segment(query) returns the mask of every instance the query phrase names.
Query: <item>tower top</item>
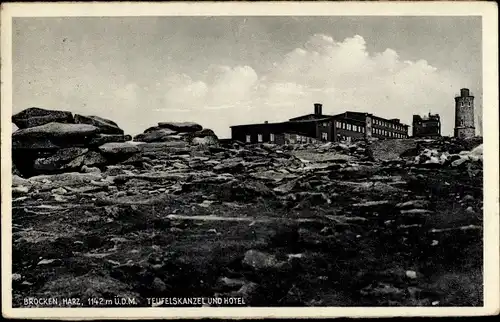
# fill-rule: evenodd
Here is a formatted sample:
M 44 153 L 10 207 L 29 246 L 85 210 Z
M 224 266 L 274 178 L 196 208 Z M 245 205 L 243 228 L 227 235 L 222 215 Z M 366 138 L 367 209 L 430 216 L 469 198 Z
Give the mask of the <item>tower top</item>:
M 460 91 L 460 96 L 462 97 L 466 97 L 470 96 L 470 92 L 469 89 L 465 88 L 462 88 Z

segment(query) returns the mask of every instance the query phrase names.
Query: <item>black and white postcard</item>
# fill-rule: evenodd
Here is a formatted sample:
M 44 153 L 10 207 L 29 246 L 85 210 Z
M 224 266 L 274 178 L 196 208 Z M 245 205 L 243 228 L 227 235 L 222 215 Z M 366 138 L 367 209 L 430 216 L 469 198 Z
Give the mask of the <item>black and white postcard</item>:
M 499 308 L 498 20 L 496 3 L 484 2 L 364 2 L 86 3 L 11 3 L 2 5 L 1 71 L 2 239 L 2 315 L 20 318 L 120 318 L 452 316 L 496 314 Z

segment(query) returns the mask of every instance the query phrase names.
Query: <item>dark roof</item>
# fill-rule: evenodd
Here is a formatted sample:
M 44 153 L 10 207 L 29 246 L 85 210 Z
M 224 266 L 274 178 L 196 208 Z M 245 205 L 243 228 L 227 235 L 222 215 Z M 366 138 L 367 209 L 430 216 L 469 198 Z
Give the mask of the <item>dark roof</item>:
M 320 114 L 322 115 L 314 114 L 308 114 L 289 119 L 288 121 L 271 123 L 256 123 L 252 124 L 236 125 L 230 126 L 230 128 L 237 127 L 253 126 L 270 125 L 283 125 L 288 123 L 307 122 L 315 122 L 326 121 L 332 119 L 342 118 L 360 122 L 364 122 L 364 117 L 369 116 L 373 118 L 380 119 L 390 123 L 397 124 L 405 127 L 409 127 L 409 125 L 402 123 L 396 121 L 396 119 L 387 119 L 382 117 L 376 116 L 371 113 L 362 112 L 346 111 L 346 112 L 333 115 L 328 115 Z M 360 118 L 363 117 L 363 120 Z
M 314 119 L 328 118 L 332 117 L 331 115 L 315 114 L 307 114 L 305 115 L 300 116 L 292 118 L 291 118 L 288 120 L 293 121 L 298 120 L 306 118 L 310 118 L 312 117 Z
M 286 120 L 285 122 L 281 122 L 267 123 L 256 123 L 250 124 L 236 125 L 230 126 L 230 128 L 237 127 L 255 126 L 260 125 L 278 125 L 287 123 Z
M 310 119 L 305 119 L 301 120 L 301 119 L 290 121 L 288 122 L 298 123 L 315 122 L 326 121 L 331 120 L 332 117 L 330 116 L 321 115 L 324 117 L 320 118 Z

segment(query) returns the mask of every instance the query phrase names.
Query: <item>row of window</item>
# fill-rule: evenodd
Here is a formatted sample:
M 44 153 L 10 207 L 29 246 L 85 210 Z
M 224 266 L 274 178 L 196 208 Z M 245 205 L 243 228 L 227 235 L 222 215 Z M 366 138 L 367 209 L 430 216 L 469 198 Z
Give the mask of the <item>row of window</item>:
M 336 127 L 339 129 L 343 129 L 356 132 L 363 133 L 365 132 L 365 128 L 361 126 L 351 124 L 343 122 L 337 121 L 336 123 Z
M 263 136 L 262 134 L 258 134 L 257 136 L 257 140 L 259 143 L 263 142 Z M 272 132 L 270 135 L 270 142 L 274 142 L 275 140 L 275 136 Z M 246 135 L 246 143 L 251 143 L 251 135 Z
M 389 137 L 396 138 L 405 138 L 406 135 L 385 130 L 376 128 L 373 129 L 373 134 Z M 344 129 L 351 130 L 359 132 L 364 133 L 364 128 L 360 126 L 353 125 L 350 127 L 339 127 Z M 321 132 L 321 139 L 324 141 L 328 141 L 328 132 Z M 297 142 L 305 142 L 308 138 L 298 135 L 296 137 Z M 261 144 L 263 141 L 263 134 L 257 134 L 257 141 Z M 275 134 L 271 133 L 269 140 L 271 142 L 275 142 Z M 251 135 L 246 135 L 246 143 L 251 143 Z M 349 137 L 340 135 L 341 140 Z M 346 125 L 346 123 L 342 124 Z
M 389 131 L 376 128 L 374 128 L 373 131 L 374 134 L 380 135 L 388 137 L 397 138 L 405 138 L 406 136 L 406 135 Z
M 373 119 L 373 123 L 374 125 L 378 125 L 394 129 L 401 131 L 404 131 L 404 126 L 395 124 L 393 123 L 383 121 L 375 119 Z

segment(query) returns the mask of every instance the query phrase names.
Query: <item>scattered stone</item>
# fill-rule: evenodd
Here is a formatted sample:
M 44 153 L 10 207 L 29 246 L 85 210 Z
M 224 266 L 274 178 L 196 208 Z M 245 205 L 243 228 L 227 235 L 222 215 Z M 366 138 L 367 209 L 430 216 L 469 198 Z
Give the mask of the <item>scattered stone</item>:
M 415 279 L 417 278 L 417 274 L 416 272 L 411 270 L 407 270 L 406 272 L 406 276 L 411 279 Z
M 221 277 L 223 278 L 219 278 L 218 283 L 222 285 L 223 286 L 230 288 L 234 288 L 238 287 L 240 288 L 246 284 L 246 283 L 248 283 L 243 280 L 230 278 L 226 277 Z
M 81 172 L 86 173 L 101 173 L 101 170 L 99 168 L 95 167 L 88 167 L 87 165 L 83 165 L 81 169 Z
M 162 293 L 166 291 L 167 290 L 167 286 L 164 281 L 163 282 L 160 278 L 156 277 L 153 281 L 152 284 L 152 288 L 155 292 Z
M 61 260 L 57 259 L 44 259 L 40 261 L 39 261 L 37 265 L 44 265 L 57 264 L 61 262 Z
M 243 264 L 251 267 L 255 269 L 263 269 L 276 268 L 280 263 L 273 255 L 255 250 L 250 250 L 245 253 L 245 256 L 243 260 Z

